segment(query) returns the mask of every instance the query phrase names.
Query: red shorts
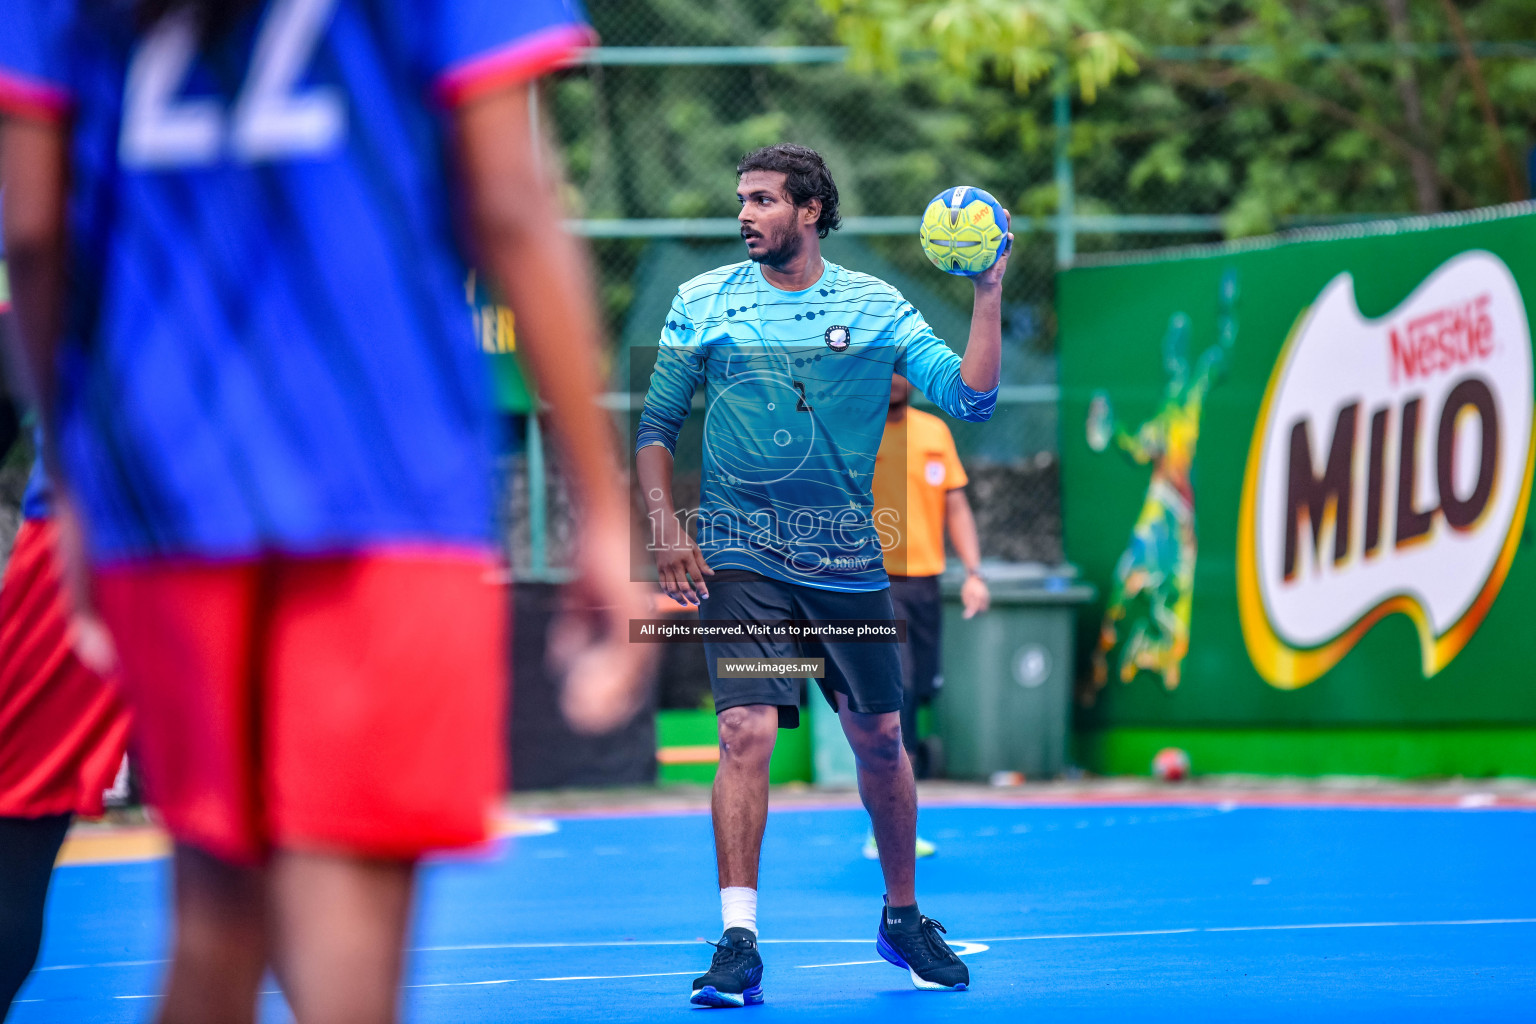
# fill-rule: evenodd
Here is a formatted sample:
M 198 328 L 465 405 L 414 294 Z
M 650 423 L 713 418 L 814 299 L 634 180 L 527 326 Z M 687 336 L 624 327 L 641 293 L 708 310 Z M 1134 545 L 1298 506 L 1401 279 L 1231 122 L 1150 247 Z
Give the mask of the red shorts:
M 112 784 L 122 762 L 129 723 L 117 688 L 88 669 L 74 656 L 56 554 L 56 529 L 50 520 L 27 520 L 20 526 L 0 590 L 0 817 L 35 817 L 67 813 L 101 815 L 103 791 Z
M 482 841 L 504 781 L 506 597 L 502 586 L 486 581 L 494 560 L 486 553 L 454 551 L 362 554 L 330 557 L 274 557 L 230 563 L 160 559 L 115 565 L 96 574 L 100 607 L 118 645 L 125 689 L 136 717 L 136 747 L 148 796 L 174 838 L 234 863 L 259 864 L 273 847 L 399 858 Z

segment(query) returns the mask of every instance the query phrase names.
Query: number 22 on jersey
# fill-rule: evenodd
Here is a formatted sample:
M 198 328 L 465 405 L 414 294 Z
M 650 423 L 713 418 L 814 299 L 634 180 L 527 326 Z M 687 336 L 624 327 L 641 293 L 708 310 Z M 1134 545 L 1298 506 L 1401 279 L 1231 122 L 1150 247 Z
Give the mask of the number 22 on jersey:
M 326 155 L 343 145 L 347 130 L 346 99 L 333 87 L 312 87 L 302 91 L 297 87 L 333 14 L 337 0 L 275 0 L 258 29 L 250 63 L 238 96 L 228 111 L 219 99 L 180 96 L 197 55 L 200 28 L 187 12 L 169 15 L 153 28 L 136 49 L 128 67 L 118 160 L 126 168 L 144 169 L 208 166 L 227 158 L 242 164 Z

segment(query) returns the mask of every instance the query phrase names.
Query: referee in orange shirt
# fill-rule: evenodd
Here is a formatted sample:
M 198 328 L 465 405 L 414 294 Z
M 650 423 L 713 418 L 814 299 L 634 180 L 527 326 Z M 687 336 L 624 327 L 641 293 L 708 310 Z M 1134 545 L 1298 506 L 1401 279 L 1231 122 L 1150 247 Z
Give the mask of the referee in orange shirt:
M 911 384 L 901 375 L 893 375 L 885 430 L 876 460 L 873 484 L 874 506 L 886 548 L 885 561 L 896 618 L 907 620 L 907 638 L 901 649 L 904 691 L 901 726 L 904 741 L 918 777 L 925 777 L 930 767 L 917 744 L 916 707 L 932 698 L 943 683 L 941 671 L 942 606 L 940 578 L 945 566 L 944 531 L 947 523 L 950 540 L 967 573 L 960 593 L 966 619 L 988 610 L 991 595 L 980 571 L 980 551 L 974 517 L 963 488 L 969 482 L 947 425 L 937 416 L 909 407 Z

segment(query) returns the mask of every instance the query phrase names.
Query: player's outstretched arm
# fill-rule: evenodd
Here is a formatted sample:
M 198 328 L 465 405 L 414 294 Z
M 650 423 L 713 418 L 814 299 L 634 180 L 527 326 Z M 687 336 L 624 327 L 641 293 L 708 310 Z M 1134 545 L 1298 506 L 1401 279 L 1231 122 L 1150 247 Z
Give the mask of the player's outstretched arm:
M 1146 422 L 1135 434 L 1130 432 L 1117 422 L 1115 426 L 1114 443 L 1130 460 L 1139 465 L 1144 465 L 1153 461 L 1162 454 L 1162 428 L 1155 418 Z
M 993 266 L 973 279 L 974 287 L 973 313 L 968 341 L 961 365 L 961 377 L 967 385 L 976 391 L 989 391 L 998 386 L 1000 378 L 1001 348 L 1001 287 L 1014 238 L 1010 231 L 1006 247 Z
M 1146 464 L 1159 454 L 1156 438 L 1159 430 L 1156 419 L 1150 420 L 1135 433 L 1128 432 L 1123 424 L 1116 419 L 1107 393 L 1098 390 L 1093 396 L 1090 402 L 1086 426 L 1086 437 L 1089 447 L 1096 452 L 1103 452 L 1112 444 L 1137 464 Z
M 587 259 L 576 241 L 563 230 L 555 163 L 541 160 L 538 152 L 551 153 L 551 142 L 535 137 L 527 85 L 498 92 L 460 108 L 456 115 L 457 147 L 478 266 L 492 275 L 508 299 L 517 319 L 519 352 L 550 415 L 582 512 L 576 591 L 583 604 L 599 610 L 595 623 L 569 617 L 552 633 L 552 657 L 566 664 L 565 713 L 575 728 L 599 733 L 622 725 L 641 704 L 651 662 L 651 646 L 628 643 L 628 620 L 646 615 L 644 589 L 632 584 L 627 505 L 609 416 L 597 405 L 599 332 Z

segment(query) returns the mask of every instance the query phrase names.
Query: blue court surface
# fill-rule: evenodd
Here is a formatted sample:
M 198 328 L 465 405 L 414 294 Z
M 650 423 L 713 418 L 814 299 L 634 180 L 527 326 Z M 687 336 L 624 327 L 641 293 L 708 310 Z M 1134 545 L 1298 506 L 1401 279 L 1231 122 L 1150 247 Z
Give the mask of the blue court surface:
M 705 968 L 720 928 L 708 814 L 588 815 L 546 819 L 543 833 L 507 839 L 482 856 L 439 861 L 426 868 L 405 998 L 407 1020 L 417 1022 L 601 1020 L 646 1022 L 729 1013 L 760 1021 L 1074 1021 L 1536 1021 L 1536 812 L 1528 810 L 1162 805 L 935 806 L 923 809 L 920 830 L 941 848 L 919 867 L 920 906 L 966 948 L 974 986 L 964 993 L 921 993 L 873 950 L 882 887 L 877 865 L 859 856 L 867 820 L 858 808 L 786 809 L 772 813 L 765 844 L 759 921 L 766 965 L 764 1007 L 726 1011 L 689 1007 L 689 982 Z M 61 867 L 56 876 L 42 961 L 12 1012 L 15 1024 L 145 1021 L 152 1016 L 166 948 L 166 861 Z M 264 996 L 264 1021 L 290 1020 L 279 994 Z

